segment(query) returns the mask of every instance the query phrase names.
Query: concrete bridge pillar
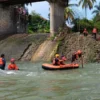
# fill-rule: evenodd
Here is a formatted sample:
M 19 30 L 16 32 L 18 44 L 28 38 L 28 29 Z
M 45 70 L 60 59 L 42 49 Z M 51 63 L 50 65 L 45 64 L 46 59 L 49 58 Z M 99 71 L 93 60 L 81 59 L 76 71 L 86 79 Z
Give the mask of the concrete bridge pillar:
M 15 33 L 17 31 L 16 27 L 16 23 L 14 13 L 14 8 L 13 10 L 11 6 L 6 6 L 2 4 L 0 4 L 0 36 L 3 35 L 7 34 L 5 35 Z
M 53 35 L 56 34 L 58 32 L 59 28 L 63 27 L 65 22 L 64 17 L 64 8 L 66 8 L 58 3 L 54 2 L 50 2 L 50 30 L 51 36 L 55 36 Z

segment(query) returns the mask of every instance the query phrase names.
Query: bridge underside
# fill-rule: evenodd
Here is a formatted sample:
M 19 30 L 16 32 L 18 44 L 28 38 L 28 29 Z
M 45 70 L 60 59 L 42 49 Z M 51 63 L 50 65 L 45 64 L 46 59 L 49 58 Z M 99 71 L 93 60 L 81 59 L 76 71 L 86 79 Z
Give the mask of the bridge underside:
M 0 3 L 8 4 L 8 5 L 21 4 L 29 3 L 34 2 L 38 2 L 45 1 L 47 0 L 0 0 Z
M 50 5 L 50 32 L 51 34 L 49 35 L 53 36 L 57 33 L 58 33 L 60 27 L 61 29 L 64 25 L 64 20 L 65 22 L 64 17 L 64 9 L 66 5 L 67 7 L 68 1 L 69 0 L 0 0 L 0 4 L 5 4 L 12 5 L 16 4 L 14 5 L 18 4 L 22 4 L 34 2 L 48 1 Z M 4 9 L 1 11 L 4 12 Z M 1 17 L 0 21 L 2 19 Z

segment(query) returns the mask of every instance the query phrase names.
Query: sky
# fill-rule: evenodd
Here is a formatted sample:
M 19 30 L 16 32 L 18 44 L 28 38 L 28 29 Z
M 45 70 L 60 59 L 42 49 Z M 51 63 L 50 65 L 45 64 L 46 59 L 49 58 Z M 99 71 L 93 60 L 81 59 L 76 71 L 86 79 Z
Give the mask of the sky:
M 27 7 L 29 11 L 30 14 L 33 10 L 34 11 L 38 13 L 45 18 L 48 19 L 49 10 L 50 6 L 48 2 L 44 1 L 45 2 L 40 2 L 32 3 L 32 5 L 27 6 Z M 74 11 L 77 12 L 78 10 L 79 14 L 79 17 L 84 17 L 85 15 L 85 10 L 80 7 L 74 7 Z M 93 17 L 93 16 L 92 12 L 94 8 L 91 10 L 87 9 L 87 17 L 88 19 L 92 19 Z M 78 2 L 80 0 L 72 0 L 70 3 L 76 3 L 76 1 Z M 94 4 L 97 5 L 98 5 L 98 4 L 100 1 L 100 0 L 96 0 L 98 1 Z

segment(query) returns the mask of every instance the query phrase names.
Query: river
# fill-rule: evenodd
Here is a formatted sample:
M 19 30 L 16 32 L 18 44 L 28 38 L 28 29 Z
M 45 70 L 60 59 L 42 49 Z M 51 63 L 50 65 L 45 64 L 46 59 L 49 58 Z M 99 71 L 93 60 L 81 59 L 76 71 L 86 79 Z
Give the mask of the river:
M 38 63 L 26 62 L 17 62 L 18 67 L 19 65 L 20 70 L 18 71 L 13 71 L 3 70 L 5 71 L 0 70 L 0 100 L 100 100 L 100 65 L 99 63 L 89 64 L 85 64 L 83 69 L 82 67 L 81 69 L 81 65 L 79 69 L 66 70 L 50 71 L 49 71 L 42 69 L 41 64 L 42 66 L 42 62 Z

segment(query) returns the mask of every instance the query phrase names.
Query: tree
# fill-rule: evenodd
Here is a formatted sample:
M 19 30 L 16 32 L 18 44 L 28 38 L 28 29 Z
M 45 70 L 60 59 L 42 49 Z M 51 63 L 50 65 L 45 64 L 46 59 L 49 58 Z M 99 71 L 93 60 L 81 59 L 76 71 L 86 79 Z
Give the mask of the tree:
M 94 6 L 95 8 L 92 13 L 92 14 L 96 14 L 97 15 L 93 18 L 97 21 L 99 20 L 100 22 L 100 1 L 99 4 Z
M 65 10 L 65 15 L 64 16 L 66 21 L 70 22 L 70 21 L 74 20 L 74 13 L 72 9 L 68 7 L 66 7 Z
M 93 30 L 94 25 L 94 21 L 90 20 L 83 18 L 85 19 L 75 19 L 74 22 L 75 27 L 74 25 L 73 30 L 74 31 L 76 32 L 79 31 L 78 29 L 80 24 L 80 32 L 82 33 L 85 27 L 86 28 L 89 30 L 87 31 L 91 33 L 92 28 Z
M 29 15 L 29 22 L 28 29 L 29 33 L 37 32 L 44 33 L 49 33 L 50 29 L 49 31 L 50 27 L 50 21 L 44 18 L 39 14 L 34 11 L 30 14 L 32 15 Z
M 85 8 L 85 18 L 87 18 L 87 8 L 89 8 L 91 10 L 93 7 L 94 2 L 96 2 L 96 0 L 80 0 L 79 3 L 80 6 L 82 3 L 82 8 Z
M 67 0 L 68 2 L 68 4 L 66 8 L 65 7 L 65 12 L 64 16 L 66 21 L 70 22 L 74 20 L 75 13 L 72 8 L 69 7 L 78 6 L 77 4 L 70 4 L 70 1 L 72 0 Z

